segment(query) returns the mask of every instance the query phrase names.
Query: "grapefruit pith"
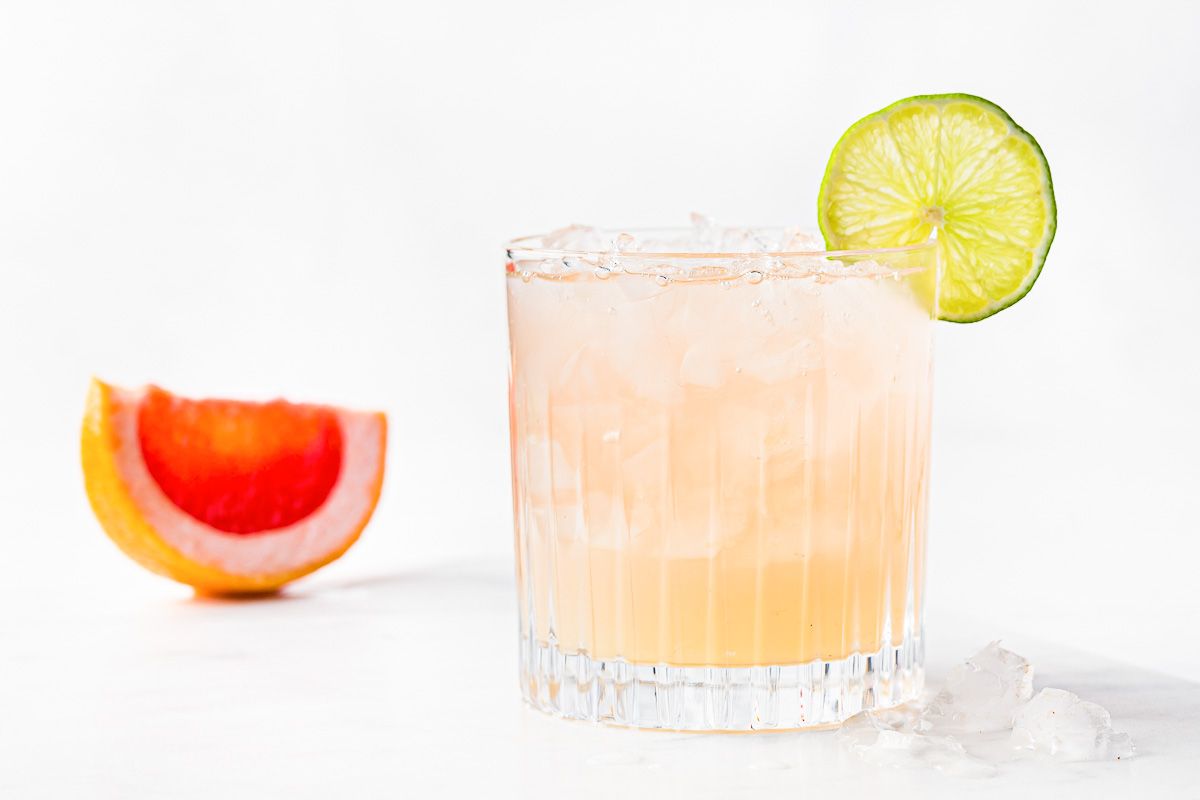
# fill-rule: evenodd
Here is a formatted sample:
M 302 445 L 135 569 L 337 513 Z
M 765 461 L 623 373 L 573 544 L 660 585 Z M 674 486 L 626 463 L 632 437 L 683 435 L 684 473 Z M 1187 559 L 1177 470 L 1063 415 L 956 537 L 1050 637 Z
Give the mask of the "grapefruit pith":
M 267 593 L 336 559 L 353 544 L 370 518 L 380 495 L 386 446 L 386 419 L 383 414 L 276 401 L 266 403 L 183 399 L 156 387 L 129 390 L 92 380 L 82 432 L 82 461 L 88 497 L 104 530 L 125 553 L 153 571 L 212 594 Z

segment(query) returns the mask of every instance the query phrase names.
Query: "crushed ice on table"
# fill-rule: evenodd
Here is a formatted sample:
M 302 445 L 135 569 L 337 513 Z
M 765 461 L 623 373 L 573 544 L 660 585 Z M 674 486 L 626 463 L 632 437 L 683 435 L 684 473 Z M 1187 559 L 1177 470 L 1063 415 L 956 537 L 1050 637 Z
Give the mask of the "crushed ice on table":
M 999 646 L 999 642 L 993 642 L 965 662 L 951 669 L 942 688 L 926 709 L 927 716 L 938 729 L 948 732 L 991 732 L 1012 729 L 1014 713 L 1032 697 L 1033 668 L 1026 659 Z
M 838 736 L 843 745 L 867 762 L 881 766 L 910 768 L 927 766 L 945 774 L 975 777 L 986 777 L 996 774 L 995 764 L 968 754 L 962 744 L 952 737 L 932 734 L 920 708 L 910 705 L 896 708 L 858 714 L 848 720 L 839 731 Z
M 661 284 L 678 281 L 745 279 L 754 284 L 768 277 L 812 277 L 820 281 L 846 277 L 897 277 L 896 271 L 865 258 L 841 260 L 819 255 L 825 248 L 821 237 L 799 228 L 762 228 L 722 226 L 709 217 L 693 213 L 690 227 L 675 231 L 643 233 L 611 231 L 584 225 L 571 225 L 544 235 L 533 249 L 537 256 L 518 260 L 515 271 L 540 277 L 561 278 L 587 270 L 602 280 L 618 272 L 649 276 Z M 655 260 L 654 254 L 697 254 L 712 253 L 745 255 L 735 261 L 723 257 L 718 265 L 702 259 L 684 266 L 667 256 Z M 553 258 L 538 251 L 559 251 Z
M 1045 688 L 1017 712 L 1012 731 L 1012 744 L 1017 747 L 1039 752 L 1065 760 L 1076 761 L 1129 758 L 1133 753 L 1133 745 L 1128 734 L 1114 732 L 1109 713 L 1097 704 L 1083 700 L 1073 693 L 1061 689 Z
M 891 709 L 863 712 L 847 720 L 838 733 L 840 744 L 867 762 L 892 767 L 929 767 L 946 774 L 981 777 L 995 774 L 1000 763 L 1038 756 L 1055 761 L 1113 760 L 1132 757 L 1134 749 L 1128 734 L 1114 732 L 1108 712 L 1097 704 L 1081 700 L 1076 694 L 1048 687 L 1033 695 L 1033 669 L 1027 660 L 993 642 L 950 671 L 942 688 L 929 699 Z

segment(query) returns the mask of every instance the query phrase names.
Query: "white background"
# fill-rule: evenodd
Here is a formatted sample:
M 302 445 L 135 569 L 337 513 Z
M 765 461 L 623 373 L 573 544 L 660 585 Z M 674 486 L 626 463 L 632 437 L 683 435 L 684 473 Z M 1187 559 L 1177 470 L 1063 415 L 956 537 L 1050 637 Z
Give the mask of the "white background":
M 909 94 L 963 90 L 996 100 L 1041 141 L 1054 173 L 1060 231 L 1038 285 L 1021 304 L 979 325 L 938 327 L 934 486 L 928 592 L 932 615 L 951 610 L 982 620 L 978 638 L 1013 629 L 1149 667 L 1195 676 L 1200 442 L 1194 235 L 1199 214 L 1200 12 L 1187 3 L 998 3 L 625 3 L 9 2 L 0 7 L 0 502 L 4 534 L 1 614 L 9 631 L 39 626 L 38 607 L 90 607 L 115 594 L 161 604 L 188 593 L 131 565 L 103 536 L 86 505 L 78 465 L 78 427 L 89 374 L 132 385 L 151 381 L 185 394 L 324 401 L 387 410 L 393 431 L 384 497 L 365 538 L 317 581 L 402 573 L 423 564 L 507 557 L 511 547 L 505 395 L 506 348 L 501 245 L 506 238 L 577 221 L 611 225 L 681 223 L 695 209 L 730 223 L 812 224 L 818 182 L 832 144 L 854 119 Z

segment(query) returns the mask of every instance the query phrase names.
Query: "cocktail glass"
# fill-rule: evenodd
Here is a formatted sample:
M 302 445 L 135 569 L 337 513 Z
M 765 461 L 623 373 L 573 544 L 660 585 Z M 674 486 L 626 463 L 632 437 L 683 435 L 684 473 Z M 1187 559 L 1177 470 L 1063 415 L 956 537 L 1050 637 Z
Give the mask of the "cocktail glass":
M 522 691 L 529 704 L 559 716 L 647 728 L 732 731 L 828 726 L 862 710 L 893 705 L 915 697 L 923 683 L 922 608 L 930 442 L 932 323 L 936 310 L 937 250 L 932 244 L 870 251 L 821 252 L 801 237 L 764 229 L 724 236 L 722 248 L 692 240 L 689 231 L 599 232 L 521 238 L 507 246 L 507 290 L 511 352 L 510 410 Z

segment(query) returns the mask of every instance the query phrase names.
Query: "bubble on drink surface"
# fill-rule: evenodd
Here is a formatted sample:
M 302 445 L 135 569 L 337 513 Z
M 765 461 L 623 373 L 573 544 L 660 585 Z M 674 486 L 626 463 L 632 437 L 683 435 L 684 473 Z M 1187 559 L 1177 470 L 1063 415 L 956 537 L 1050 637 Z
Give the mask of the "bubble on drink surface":
M 1027 660 L 993 642 L 949 672 L 942 688 L 929 700 L 881 710 L 863 712 L 847 720 L 837 734 L 840 744 L 869 763 L 892 766 L 935 769 L 948 774 L 981 777 L 996 774 L 999 764 L 1039 755 L 1056 761 L 1080 761 L 1130 758 L 1134 750 L 1129 735 L 1114 731 L 1108 711 L 1065 690 L 1048 688 L 1032 696 L 1033 668 Z

